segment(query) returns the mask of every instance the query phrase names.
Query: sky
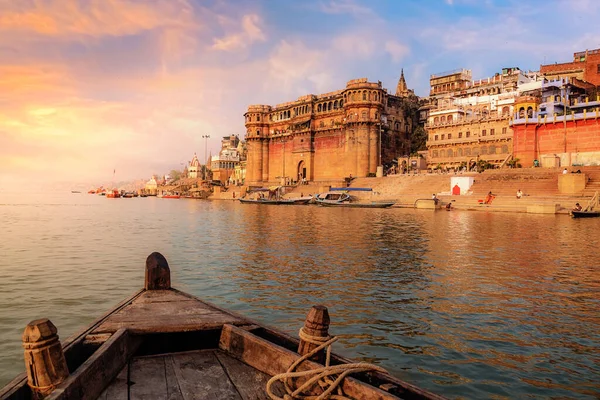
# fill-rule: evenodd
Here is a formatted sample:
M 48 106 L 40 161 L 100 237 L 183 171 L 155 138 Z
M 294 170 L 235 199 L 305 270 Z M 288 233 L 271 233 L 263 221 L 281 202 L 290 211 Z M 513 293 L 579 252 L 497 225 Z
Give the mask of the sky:
M 197 154 L 202 163 L 206 154 L 217 154 L 222 136 L 237 134 L 244 139 L 244 114 L 249 104 L 280 104 L 307 94 L 318 94 L 343 89 L 348 80 L 364 77 L 381 83 L 393 94 L 402 68 L 408 85 L 419 97 L 428 95 L 430 74 L 461 68 L 471 69 L 474 79 L 489 77 L 503 68 L 516 66 L 524 70 L 539 70 L 540 64 L 571 61 L 575 51 L 600 48 L 600 1 L 594 0 L 301 0 L 0 0 L 0 187 L 27 181 L 91 183 L 144 178 L 182 168 Z

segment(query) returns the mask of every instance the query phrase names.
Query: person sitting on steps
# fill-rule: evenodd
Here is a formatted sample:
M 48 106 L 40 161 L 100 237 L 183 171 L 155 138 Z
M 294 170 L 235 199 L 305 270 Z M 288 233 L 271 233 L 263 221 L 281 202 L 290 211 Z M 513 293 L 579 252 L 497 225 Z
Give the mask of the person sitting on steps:
M 521 199 L 523 195 L 523 193 L 519 188 L 516 193 L 516 197 L 517 199 Z
M 484 204 L 491 204 L 494 198 L 495 198 L 495 194 L 494 196 L 491 191 L 486 195 L 484 202 Z
M 574 206 L 573 211 L 582 211 L 582 206 L 578 203 L 576 203 L 575 208 Z

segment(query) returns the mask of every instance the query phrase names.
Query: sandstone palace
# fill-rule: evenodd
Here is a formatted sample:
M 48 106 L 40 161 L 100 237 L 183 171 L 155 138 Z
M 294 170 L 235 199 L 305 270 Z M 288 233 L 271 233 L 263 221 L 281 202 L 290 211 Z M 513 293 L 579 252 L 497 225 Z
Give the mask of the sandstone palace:
M 381 173 L 383 166 L 391 166 L 397 158 L 409 154 L 411 134 L 417 123 L 418 100 L 413 91 L 408 89 L 402 72 L 395 95 L 390 95 L 380 82 L 369 82 L 366 78 L 349 81 L 344 89 L 319 95 L 305 95 L 294 101 L 275 106 L 263 105 L 251 105 L 244 115 L 248 156 L 246 174 L 246 183 L 252 185 L 271 183 L 338 180 L 344 177 L 363 177 Z

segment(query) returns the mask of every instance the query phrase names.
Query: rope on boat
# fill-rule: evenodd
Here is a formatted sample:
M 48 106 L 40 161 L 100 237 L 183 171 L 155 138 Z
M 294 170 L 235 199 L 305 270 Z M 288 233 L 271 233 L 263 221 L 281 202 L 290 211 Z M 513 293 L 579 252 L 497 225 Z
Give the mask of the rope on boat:
M 299 332 L 300 339 L 319 346 L 310 352 L 299 358 L 289 367 L 285 373 L 278 374 L 274 376 L 267 382 L 266 389 L 267 393 L 272 400 L 293 400 L 297 399 L 318 400 L 324 400 L 329 399 L 336 400 L 351 399 L 343 394 L 341 384 L 348 374 L 369 371 L 375 371 L 388 374 L 386 370 L 378 366 L 368 363 L 355 363 L 335 365 L 330 365 L 331 349 L 331 344 L 339 339 L 336 337 L 319 337 L 306 334 L 302 327 Z M 320 351 L 326 347 L 326 362 L 324 367 L 314 369 L 305 371 L 293 371 L 297 366 Z M 271 386 L 277 381 L 282 381 L 287 392 L 283 398 L 272 393 Z M 300 386 L 294 389 L 294 378 L 307 377 L 308 379 Z M 317 383 L 324 392 L 319 395 L 311 395 L 311 390 Z

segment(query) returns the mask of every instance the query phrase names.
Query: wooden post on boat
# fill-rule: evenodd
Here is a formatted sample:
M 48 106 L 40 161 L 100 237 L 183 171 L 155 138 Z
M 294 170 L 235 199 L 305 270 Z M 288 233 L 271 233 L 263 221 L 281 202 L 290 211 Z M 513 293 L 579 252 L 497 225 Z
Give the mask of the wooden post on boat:
M 300 342 L 298 352 L 301 355 L 305 355 L 317 347 L 322 343 L 330 339 L 328 331 L 330 323 L 330 319 L 327 307 L 320 305 L 312 306 L 308 313 L 303 327 L 300 332 Z M 324 364 L 325 356 L 325 351 L 321 351 L 310 359 Z
M 154 252 L 148 256 L 146 261 L 145 280 L 145 290 L 167 290 L 171 288 L 170 270 L 166 259 L 160 252 Z
M 26 326 L 22 339 L 27 376 L 27 382 L 32 391 L 33 399 L 42 399 L 52 392 L 56 387 L 69 376 L 69 372 L 65 357 L 57 333 L 57 329 L 53 323 L 45 318 L 32 321 Z

